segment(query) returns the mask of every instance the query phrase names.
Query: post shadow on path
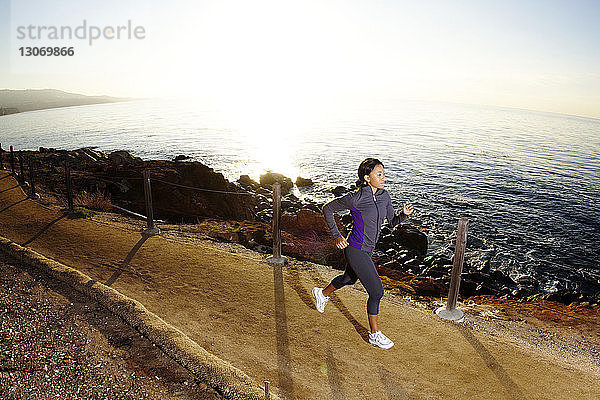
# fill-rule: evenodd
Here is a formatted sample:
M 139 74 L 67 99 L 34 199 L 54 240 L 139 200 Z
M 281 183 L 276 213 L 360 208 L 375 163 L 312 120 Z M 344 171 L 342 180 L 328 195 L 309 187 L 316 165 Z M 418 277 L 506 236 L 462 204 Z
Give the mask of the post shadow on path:
M 511 400 L 526 400 L 526 398 L 521 390 L 502 366 L 477 338 L 473 334 L 468 327 L 448 321 L 447 323 L 453 324 L 457 330 L 467 341 L 474 349 L 483 360 L 488 368 L 495 374 L 498 380 L 506 390 Z
M 330 297 L 329 301 L 334 305 L 351 324 L 362 339 L 367 343 L 369 343 L 369 330 L 358 321 L 351 313 L 339 297 L 338 298 L 334 292 Z M 315 274 L 311 274 L 313 281 L 320 287 L 324 287 L 330 283 L 325 281 Z M 312 295 L 309 295 L 311 300 L 310 305 L 311 308 L 315 309 L 314 305 L 312 301 Z M 366 315 L 366 308 L 365 313 Z
M 131 250 L 123 261 L 120 267 L 115 269 L 114 273 L 112 275 L 105 283 L 106 286 L 111 286 L 120 276 L 124 271 L 128 269 L 130 263 L 133 258 L 148 238 L 152 236 L 142 232 L 141 237 Z
M 24 198 L 20 200 L 7 206 L 1 210 L 0 209 L 0 213 L 1 213 L 19 204 L 29 199 L 26 198 Z
M 378 365 L 376 368 L 379 378 L 384 389 L 385 398 L 389 400 L 410 400 L 411 398 L 406 390 L 404 390 L 401 383 L 396 378 L 396 376 L 382 365 Z M 326 355 L 326 371 L 331 391 L 331 399 L 336 400 L 347 400 L 347 396 L 342 385 L 342 380 L 338 369 L 337 364 L 330 346 L 327 346 Z
M 309 308 L 316 310 L 313 300 L 312 296 L 306 288 L 302 285 L 298 269 L 292 267 L 288 269 L 286 281 L 294 290 L 305 305 Z
M 312 294 L 308 291 L 313 288 L 306 289 L 301 282 L 298 270 L 290 267 L 287 282 L 296 292 L 302 301 L 311 309 L 316 310 Z M 356 331 L 365 342 L 368 343 L 369 331 L 367 328 L 357 321 L 340 299 L 333 293 L 329 300 L 342 314 L 352 325 Z M 326 282 L 316 274 L 310 274 L 314 282 L 320 287 L 324 288 L 330 282 Z
M 69 215 L 66 213 L 64 213 L 58 217 L 47 224 L 44 227 L 28 240 L 23 243 L 22 246 L 27 246 L 39 237 L 45 232 L 52 226 L 62 219 L 63 219 Z
M 388 400 L 410 400 L 411 398 L 406 390 L 404 390 L 400 382 L 399 383 L 394 374 L 387 369 L 381 364 L 377 369 L 378 374 Z
M 337 366 L 333 353 L 330 346 L 327 346 L 326 357 L 326 371 L 331 392 L 331 399 L 336 400 L 347 400 L 346 394 L 343 389 L 342 382 Z
M 5 189 L 1 191 L 0 192 L 1 193 L 2 193 L 15 189 L 20 187 L 19 185 L 15 185 L 15 186 Z
M 287 400 L 294 400 L 294 393 L 293 380 L 291 370 L 291 357 L 289 345 L 289 337 L 287 323 L 287 317 L 285 303 L 285 297 L 283 279 L 282 266 L 278 264 L 273 264 L 274 287 L 275 301 L 275 313 L 278 369 L 278 385 L 281 391 L 281 397 Z
M 316 311 L 312 294 L 308 291 L 313 288 L 307 289 L 302 285 L 298 270 L 294 268 L 290 268 L 288 271 L 288 277 L 286 280 L 288 284 L 292 287 L 302 301 L 310 308 Z M 336 307 L 352 325 L 364 341 L 368 343 L 368 337 L 369 333 L 368 329 L 358 322 L 339 298 L 334 293 L 330 298 L 330 300 Z M 329 282 L 326 282 L 317 275 L 311 273 L 311 277 L 316 284 L 321 287 L 325 287 Z

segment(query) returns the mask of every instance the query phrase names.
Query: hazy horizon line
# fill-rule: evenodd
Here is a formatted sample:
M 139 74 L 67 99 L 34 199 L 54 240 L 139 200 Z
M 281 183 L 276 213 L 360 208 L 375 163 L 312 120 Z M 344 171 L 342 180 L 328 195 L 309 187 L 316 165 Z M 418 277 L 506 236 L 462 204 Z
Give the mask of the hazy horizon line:
M 484 103 L 473 103 L 461 101 L 455 101 L 435 99 L 415 98 L 405 98 L 398 96 L 386 95 L 375 97 L 381 100 L 388 99 L 386 100 L 413 102 L 425 102 L 440 103 L 458 105 L 488 107 L 513 110 L 551 114 L 563 116 L 596 120 L 600 120 L 600 114 L 596 116 L 590 115 L 577 114 L 539 109 L 518 107 L 514 106 Z M 0 90 L 22 91 L 31 90 L 53 90 L 75 95 L 79 95 L 93 97 L 106 97 L 124 99 L 131 101 L 166 100 L 179 100 L 208 99 L 208 96 L 203 98 L 199 96 L 189 95 L 162 95 L 146 97 L 128 96 L 105 94 L 93 94 L 77 92 L 73 92 L 63 89 L 45 87 L 45 88 L 6 88 L 0 88 Z M 97 104 L 86 104 L 76 106 L 92 106 Z M 65 106 L 63 107 L 51 107 L 56 108 L 77 107 L 75 106 Z M 42 110 L 32 110 L 24 112 L 40 111 Z

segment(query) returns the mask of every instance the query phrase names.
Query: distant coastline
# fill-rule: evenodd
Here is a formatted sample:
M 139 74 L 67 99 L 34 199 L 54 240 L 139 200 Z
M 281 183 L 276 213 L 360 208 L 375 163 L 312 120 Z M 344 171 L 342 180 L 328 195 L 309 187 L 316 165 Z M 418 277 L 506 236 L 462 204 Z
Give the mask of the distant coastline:
M 133 98 L 122 98 L 107 96 L 90 96 L 62 91 L 53 89 L 32 89 L 18 90 L 2 89 L 0 92 L 0 116 L 23 112 L 55 108 L 119 102 L 136 100 Z

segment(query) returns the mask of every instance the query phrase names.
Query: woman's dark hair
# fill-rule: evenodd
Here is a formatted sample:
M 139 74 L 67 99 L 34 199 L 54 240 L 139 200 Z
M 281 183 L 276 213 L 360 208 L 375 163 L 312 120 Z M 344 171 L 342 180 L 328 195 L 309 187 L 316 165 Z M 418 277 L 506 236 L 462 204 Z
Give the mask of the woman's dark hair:
M 364 175 L 369 175 L 375 167 L 377 165 L 381 165 L 383 168 L 384 166 L 382 162 L 375 158 L 365 158 L 360 164 L 358 168 L 358 176 L 359 178 L 354 185 L 358 188 L 368 184 L 364 179 Z

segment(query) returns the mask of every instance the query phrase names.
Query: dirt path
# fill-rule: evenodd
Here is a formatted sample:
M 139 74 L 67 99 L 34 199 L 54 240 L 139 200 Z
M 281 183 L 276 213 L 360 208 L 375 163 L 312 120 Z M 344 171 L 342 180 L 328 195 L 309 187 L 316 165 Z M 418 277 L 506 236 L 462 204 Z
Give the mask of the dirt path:
M 0 252 L 0 399 L 80 399 L 105 398 L 131 400 L 145 399 L 220 400 L 220 396 L 204 384 L 196 382 L 193 376 L 108 310 L 79 292 L 34 268 L 16 263 Z
M 313 286 L 325 284 L 335 274 L 325 268 L 308 268 L 305 263 L 294 262 L 285 268 L 272 267 L 255 255 L 222 251 L 217 245 L 183 242 L 162 237 L 153 237 L 144 241 L 139 233 L 88 220 L 71 220 L 26 198 L 13 180 L 2 171 L 0 175 L 0 234 L 71 266 L 141 302 L 150 310 L 178 328 L 213 354 L 230 362 L 256 380 L 257 387 L 267 378 L 283 398 L 292 399 L 589 399 L 600 398 L 599 374 L 587 366 L 556 359 L 502 335 L 484 335 L 463 324 L 446 323 L 430 313 L 383 298 L 380 322 L 386 334 L 397 343 L 391 350 L 383 351 L 366 344 L 367 330 L 365 310 L 366 296 L 362 291 L 349 289 L 340 291 L 322 315 L 313 308 L 310 292 Z M 129 258 L 131 263 L 123 267 L 123 261 Z

